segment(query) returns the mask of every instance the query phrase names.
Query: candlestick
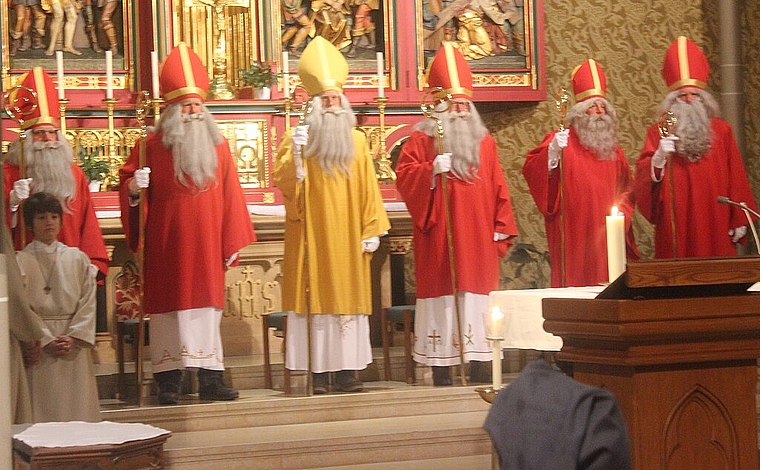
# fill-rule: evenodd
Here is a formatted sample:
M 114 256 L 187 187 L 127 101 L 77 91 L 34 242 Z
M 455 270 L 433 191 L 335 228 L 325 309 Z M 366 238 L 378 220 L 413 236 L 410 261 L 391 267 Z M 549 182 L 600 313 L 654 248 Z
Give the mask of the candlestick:
M 103 101 L 106 106 L 108 131 L 107 136 L 107 146 L 106 150 L 111 171 L 104 182 L 105 186 L 108 187 L 112 182 L 112 175 L 118 174 L 118 170 L 123 162 L 121 162 L 116 152 L 114 113 L 114 107 L 117 100 L 110 98 L 103 99 Z
M 71 100 L 64 98 L 59 98 L 60 123 L 60 131 L 65 137 L 67 128 L 66 119 L 66 109 L 68 104 Z
M 159 74 L 158 59 L 158 55 L 156 51 L 151 51 L 151 72 L 152 84 L 153 98 L 156 99 L 160 98 Z
M 285 99 L 289 98 L 290 94 L 289 85 L 289 55 L 287 50 L 282 52 L 282 63 L 281 67 L 283 72 L 283 84 L 282 88 L 284 95 Z
M 625 244 L 625 215 L 619 212 L 617 206 L 612 206 L 611 215 L 606 217 L 606 232 L 607 246 L 608 274 L 610 283 L 619 277 L 625 270 L 626 257 Z
M 65 99 L 64 82 L 64 74 L 63 55 L 63 51 L 56 51 L 57 80 L 58 94 L 59 101 Z
M 378 106 L 379 124 L 379 144 L 378 155 L 375 160 L 376 166 L 376 175 L 378 180 L 382 182 L 394 182 L 396 179 L 396 174 L 392 167 L 392 162 L 386 150 L 386 137 L 385 114 L 385 109 L 388 101 L 388 97 L 380 96 L 375 98 Z
M 106 86 L 107 84 L 106 93 L 106 99 L 113 99 L 113 89 L 112 84 L 113 72 L 113 68 L 112 51 L 108 50 L 110 51 L 105 51 L 106 65 Z
M 384 97 L 384 61 L 382 52 L 376 52 L 377 67 L 378 87 L 378 97 Z

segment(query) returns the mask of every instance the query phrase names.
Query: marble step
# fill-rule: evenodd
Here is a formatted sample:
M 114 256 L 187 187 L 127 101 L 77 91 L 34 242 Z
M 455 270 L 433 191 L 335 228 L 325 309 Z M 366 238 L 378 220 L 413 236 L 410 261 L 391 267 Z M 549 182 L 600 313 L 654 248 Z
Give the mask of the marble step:
M 203 470 L 222 467 L 226 470 L 317 469 L 420 469 L 435 468 L 439 470 L 450 469 L 486 470 L 490 468 L 491 445 L 487 433 L 481 428 L 487 411 L 465 412 L 392 417 L 343 420 L 336 421 L 181 432 L 173 434 L 164 447 L 167 469 L 174 470 Z
M 158 406 L 153 397 L 142 407 L 103 403 L 103 419 L 116 422 L 139 422 L 163 428 L 175 433 L 227 429 L 239 429 L 300 424 L 312 424 L 398 417 L 412 417 L 424 421 L 426 415 L 453 413 L 486 413 L 489 405 L 481 399 L 475 390 L 476 386 L 439 387 L 411 385 L 399 382 L 365 382 L 365 392 L 350 394 L 341 393 L 309 397 L 305 396 L 288 395 L 280 391 L 262 389 L 242 390 L 240 399 L 229 402 L 207 402 L 199 400 L 196 395 L 183 395 L 178 406 Z

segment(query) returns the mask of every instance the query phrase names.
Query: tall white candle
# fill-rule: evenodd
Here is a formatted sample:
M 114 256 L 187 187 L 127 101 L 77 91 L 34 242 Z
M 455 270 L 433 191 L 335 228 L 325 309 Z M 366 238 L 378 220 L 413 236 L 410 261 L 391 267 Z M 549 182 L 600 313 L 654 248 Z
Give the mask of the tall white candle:
M 158 60 L 158 55 L 156 51 L 151 51 L 151 74 L 152 84 L 153 98 L 158 99 L 160 98 L 159 73 Z
M 495 340 L 491 340 L 493 348 L 492 371 L 493 389 L 497 390 L 501 389 L 502 383 L 502 375 L 501 352 L 501 342 L 500 338 Z
M 64 72 L 63 55 L 63 51 L 56 51 L 57 80 L 58 96 L 59 100 L 65 99 L 64 80 Z
M 105 51 L 106 65 L 106 99 L 113 99 L 113 86 L 112 82 L 113 76 L 113 66 L 112 51 L 108 50 L 110 51 Z
M 377 52 L 376 55 L 377 67 L 378 89 L 378 97 L 384 97 L 384 61 L 382 52 Z
M 619 277 L 625 270 L 626 259 L 625 236 L 625 217 L 623 213 L 619 212 L 617 206 L 612 206 L 611 215 L 606 216 L 606 232 L 607 246 L 608 274 L 610 283 Z
M 501 376 L 502 372 L 501 359 L 501 341 L 504 336 L 503 330 L 505 317 L 498 306 L 494 306 L 489 317 L 489 323 L 487 331 L 488 338 L 492 343 L 493 350 L 492 365 L 493 390 L 499 390 L 501 387 Z
M 288 98 L 290 96 L 289 89 L 289 54 L 287 50 L 282 52 L 282 62 L 281 66 L 283 74 L 283 85 L 282 87 L 284 98 Z

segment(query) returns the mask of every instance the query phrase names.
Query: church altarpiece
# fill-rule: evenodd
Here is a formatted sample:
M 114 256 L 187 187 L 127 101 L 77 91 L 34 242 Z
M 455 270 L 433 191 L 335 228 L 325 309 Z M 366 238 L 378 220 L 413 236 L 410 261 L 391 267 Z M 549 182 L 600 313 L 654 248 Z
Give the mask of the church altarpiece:
M 112 168 L 101 191 L 94 195 L 112 261 L 110 282 L 128 256 L 118 218 L 118 202 L 114 190 L 118 171 L 139 136 L 134 103 L 138 90 L 151 90 L 151 50 L 163 59 L 172 46 L 183 40 L 203 58 L 212 80 L 212 99 L 207 103 L 229 141 L 249 207 L 264 210 L 251 216 L 260 240 L 241 252 L 241 265 L 227 273 L 228 299 L 222 328 L 228 355 L 260 355 L 261 314 L 280 310 L 280 269 L 282 253 L 282 217 L 267 210 L 281 205 L 281 197 L 270 181 L 274 155 L 281 136 L 298 120 L 299 102 L 285 99 L 284 84 L 291 93 L 298 84 L 297 59 L 310 38 L 320 34 L 338 46 L 349 62 L 350 74 L 345 91 L 357 113 L 360 129 L 367 135 L 372 154 L 376 155 L 381 191 L 386 202 L 401 202 L 393 183 L 392 167 L 401 145 L 421 118 L 420 100 L 423 95 L 425 67 L 442 40 L 455 41 L 470 62 L 474 75 L 476 101 L 540 101 L 546 97 L 543 63 L 543 9 L 541 0 L 173 0 L 155 3 L 143 0 L 118 0 L 112 20 L 116 23 L 118 55 L 114 56 L 112 84 L 115 104 L 109 112 L 104 105 L 105 63 L 104 52 L 95 52 L 88 41 L 85 7 L 79 11 L 74 46 L 84 53 L 79 56 L 64 52 L 66 99 L 64 111 L 67 139 L 75 146 L 75 152 L 94 152 Z M 404 257 L 411 245 L 411 227 L 406 211 L 390 213 L 393 227 L 383 252 L 394 261 L 381 263 L 375 287 L 381 291 L 376 307 L 405 302 L 404 292 L 413 292 L 413 276 Z M 239 72 L 255 61 L 268 62 L 281 77 L 270 101 L 236 99 Z M 13 86 L 20 75 L 33 65 L 43 65 L 56 82 L 56 59 L 30 46 L 10 56 L 8 47 L 2 47 L 2 80 L 4 91 Z M 4 114 L 2 137 L 4 148 L 17 137 L 18 128 Z M 2 43 L 11 42 L 15 15 L 2 15 Z M 97 22 L 104 1 L 92 0 L 100 49 L 109 44 Z M 12 0 L 0 0 L 4 12 L 11 11 Z M 391 281 L 391 271 L 407 282 Z M 283 65 L 284 52 L 288 53 L 288 63 Z

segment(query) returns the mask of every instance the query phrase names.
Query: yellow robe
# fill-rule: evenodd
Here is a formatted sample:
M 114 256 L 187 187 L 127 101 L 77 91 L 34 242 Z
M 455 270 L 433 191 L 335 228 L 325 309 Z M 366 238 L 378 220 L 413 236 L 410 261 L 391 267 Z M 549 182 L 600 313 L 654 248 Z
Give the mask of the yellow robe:
M 349 177 L 339 174 L 332 176 L 325 174 L 314 159 L 304 159 L 307 176 L 301 184 L 297 182 L 290 135 L 286 133 L 279 149 L 274 170 L 274 183 L 283 193 L 286 212 L 282 302 L 283 310 L 306 313 L 305 287 L 307 282 L 310 290 L 310 314 L 372 314 L 370 264 L 372 254 L 362 252 L 362 240 L 383 234 L 389 230 L 390 224 L 383 206 L 373 162 L 363 133 L 353 130 L 356 160 L 352 163 Z M 308 264 L 308 280 L 305 276 L 304 263 Z M 306 247 L 303 241 L 306 232 Z

